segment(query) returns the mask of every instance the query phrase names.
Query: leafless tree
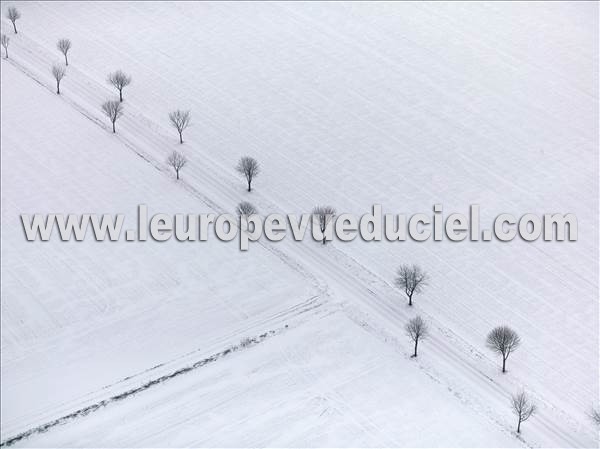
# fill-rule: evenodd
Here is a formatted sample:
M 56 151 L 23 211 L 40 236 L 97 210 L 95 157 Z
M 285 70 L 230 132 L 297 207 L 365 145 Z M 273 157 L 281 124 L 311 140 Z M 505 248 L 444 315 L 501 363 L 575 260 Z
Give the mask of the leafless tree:
M 239 216 L 243 216 L 245 217 L 256 214 L 257 213 L 257 209 L 251 203 L 244 201 L 238 204 L 237 208 L 237 212 Z
M 247 182 L 247 189 L 249 193 L 251 190 L 251 185 L 252 181 L 260 172 L 260 167 L 257 161 L 253 158 L 248 156 L 244 156 L 239 160 L 236 170 L 246 178 Z
M 59 64 L 54 64 L 52 67 L 51 71 L 56 81 L 57 92 L 55 93 L 60 94 L 60 83 L 62 79 L 66 74 L 66 68 L 63 66 Z
M 172 125 L 176 129 L 179 134 L 180 140 L 180 144 L 184 143 L 183 142 L 182 135 L 183 131 L 188 127 L 191 119 L 191 113 L 192 112 L 188 111 L 177 110 L 169 113 L 169 118 Z
M 322 242 L 324 246 L 326 243 L 326 237 L 325 232 L 329 224 L 332 220 L 336 213 L 336 210 L 331 206 L 316 206 L 312 212 L 313 216 L 316 216 L 318 220 L 319 228 L 322 234 Z
M 113 133 L 117 132 L 115 131 L 115 123 L 118 118 L 122 115 L 123 111 L 123 106 L 119 101 L 115 100 L 109 100 L 102 104 L 102 109 L 105 114 L 110 120 L 112 124 Z
M 1 45 L 4 47 L 5 51 L 5 58 L 8 59 L 8 47 L 10 40 L 10 39 L 7 35 L 3 34 L 1 34 Z
M 408 265 L 404 264 L 399 267 L 397 271 L 396 284 L 399 288 L 403 289 L 409 301 L 407 305 L 412 306 L 412 298 L 415 293 L 420 293 L 427 284 L 428 278 L 427 274 L 417 265 Z
M 406 324 L 405 329 L 408 336 L 413 340 L 414 344 L 414 353 L 411 357 L 417 357 L 417 350 L 418 344 L 420 339 L 427 337 L 429 333 L 429 329 L 427 323 L 419 316 L 414 317 Z
M 123 100 L 122 91 L 124 87 L 125 87 L 131 83 L 131 77 L 120 70 L 117 71 L 108 75 L 107 82 L 115 87 L 119 92 L 119 99 L 121 103 Z
M 592 408 L 590 414 L 591 419 L 597 424 L 600 425 L 600 409 Z
M 173 151 L 167 160 L 167 163 L 175 170 L 178 181 L 180 178 L 179 171 L 185 166 L 187 162 L 187 158 L 183 154 L 176 151 Z
M 16 7 L 9 7 L 6 14 L 6 17 L 12 22 L 14 30 L 14 33 L 17 34 L 16 21 L 17 20 L 22 16 Z
M 65 59 L 65 65 L 68 66 L 68 61 L 67 54 L 69 50 L 71 47 L 71 41 L 68 39 L 60 39 L 57 44 L 57 47 L 60 52 L 64 55 Z
M 491 330 L 488 335 L 486 341 L 487 346 L 493 351 L 501 355 L 503 360 L 502 368 L 502 372 L 506 373 L 506 361 L 510 354 L 518 348 L 520 344 L 520 338 L 516 332 L 507 326 L 498 326 Z
M 535 403 L 534 405 L 527 395 L 524 391 L 519 393 L 512 396 L 512 404 L 513 412 L 517 415 L 518 419 L 517 433 L 521 433 L 520 432 L 521 423 L 529 419 L 533 415 L 534 415 L 537 409 Z

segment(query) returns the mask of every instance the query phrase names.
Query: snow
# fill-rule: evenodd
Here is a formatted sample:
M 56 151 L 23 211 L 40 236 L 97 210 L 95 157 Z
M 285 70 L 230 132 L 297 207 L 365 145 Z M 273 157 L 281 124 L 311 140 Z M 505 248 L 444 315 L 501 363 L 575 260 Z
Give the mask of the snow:
M 455 446 L 598 447 L 598 432 L 585 413 L 598 401 L 598 4 L 581 2 L 531 3 L 393 3 L 249 3 L 15 2 L 23 14 L 2 66 L 2 376 L 1 441 L 228 349 L 245 338 L 277 331 L 260 343 L 19 442 L 22 446 Z M 250 252 L 239 252 L 236 242 L 39 242 L 25 242 L 19 213 L 126 213 L 128 227 L 134 227 L 136 205 L 147 203 L 152 213 L 232 212 L 246 198 L 262 212 L 305 213 L 317 204 L 332 204 L 340 212 L 364 214 L 377 202 L 389 213 L 427 212 L 440 202 L 446 212 L 468 212 L 468 204 L 481 204 L 483 228 L 499 213 L 576 213 L 580 225 L 578 242 L 337 242 L 324 247 L 312 241 L 251 244 Z M 521 334 L 523 346 L 508 359 L 508 374 L 501 375 L 499 360 L 485 348 L 485 335 L 494 325 L 508 323 Z M 125 112 L 113 136 L 98 106 L 116 93 L 105 83 L 107 72 L 121 68 L 134 78 L 124 91 Z M 393 283 L 395 268 L 402 263 L 419 263 L 432 280 L 411 310 Z M 523 387 L 534 397 L 540 409 L 516 437 L 508 398 Z M 402 326 L 418 312 L 431 323 L 432 333 L 414 360 Z M 68 70 L 58 97 L 48 68 L 61 57 L 54 45 L 63 36 L 73 41 Z M 232 167 L 244 153 L 257 158 L 263 167 L 250 195 Z M 166 117 L 174 108 L 192 109 L 192 126 L 185 131 L 183 147 Z M 164 161 L 169 153 L 181 147 L 190 161 L 178 183 Z M 3 33 L 12 25 L 3 18 Z

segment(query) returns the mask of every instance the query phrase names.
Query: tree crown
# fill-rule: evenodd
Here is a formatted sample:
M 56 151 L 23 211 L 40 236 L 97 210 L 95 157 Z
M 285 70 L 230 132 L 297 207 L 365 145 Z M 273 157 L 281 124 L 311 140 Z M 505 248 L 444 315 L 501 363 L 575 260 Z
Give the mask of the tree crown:
M 15 21 L 21 17 L 21 15 L 17 8 L 15 7 L 9 7 L 7 11 L 6 17 L 13 22 Z
M 169 156 L 167 160 L 168 164 L 172 166 L 175 170 L 179 170 L 185 166 L 187 162 L 187 158 L 183 154 L 176 151 L 173 151 Z
M 169 118 L 172 125 L 180 132 L 184 130 L 189 124 L 191 120 L 191 113 L 189 110 L 185 111 L 177 110 L 169 113 Z
M 504 326 L 499 326 L 491 330 L 488 335 L 486 341 L 488 348 L 506 357 L 520 345 L 520 338 L 514 330 L 507 326 L 503 325 Z
M 66 54 L 71 47 L 71 41 L 68 39 L 60 39 L 57 44 L 57 48 L 64 54 Z
M 406 324 L 405 329 L 408 336 L 414 341 L 415 341 L 421 338 L 425 338 L 429 333 L 429 329 L 427 323 L 419 315 L 413 318 Z
M 253 157 L 245 156 L 241 158 L 236 167 L 236 170 L 240 173 L 251 179 L 253 177 L 259 174 L 260 170 L 260 167 L 257 161 Z
M 57 81 L 59 81 L 65 76 L 66 72 L 66 68 L 62 65 L 58 64 L 54 64 L 52 67 L 51 71 L 54 77 Z
M 119 90 L 131 83 L 131 77 L 120 70 L 117 71 L 108 75 L 107 82 L 111 84 Z
M 315 206 L 312 212 L 313 216 L 317 216 L 318 218 L 321 231 L 324 232 L 328 224 L 332 219 L 335 216 L 336 212 L 335 208 L 331 206 Z
M 527 394 L 524 391 L 512 396 L 511 400 L 512 404 L 513 412 L 519 417 L 520 421 L 525 421 L 535 413 L 537 409 L 536 405 L 532 403 Z
M 424 286 L 427 285 L 428 278 L 426 273 L 417 265 L 408 265 L 404 264 L 399 267 L 397 271 L 396 284 L 401 288 L 403 288 L 408 295 L 421 292 Z
M 253 215 L 257 213 L 257 210 L 254 205 L 246 201 L 244 201 L 239 203 L 237 207 L 237 211 L 238 215 L 243 216 L 248 216 Z
M 122 115 L 123 109 L 122 103 L 116 100 L 109 100 L 102 104 L 102 109 L 107 116 L 115 123 L 116 119 Z

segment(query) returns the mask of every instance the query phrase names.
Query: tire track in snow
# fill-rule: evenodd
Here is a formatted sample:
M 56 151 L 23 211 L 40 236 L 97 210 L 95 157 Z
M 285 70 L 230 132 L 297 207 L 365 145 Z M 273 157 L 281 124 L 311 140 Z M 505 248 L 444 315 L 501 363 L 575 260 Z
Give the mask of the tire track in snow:
M 45 418 L 41 415 L 56 415 L 75 408 L 82 409 L 82 404 L 93 402 L 99 402 L 101 397 L 110 394 L 110 390 L 120 385 L 125 388 L 137 378 L 137 382 L 145 382 L 149 380 L 145 377 L 157 371 L 154 375 L 159 377 L 159 373 L 172 364 L 171 371 L 177 370 L 178 366 L 185 366 L 191 357 L 201 352 L 207 352 L 216 347 L 227 347 L 235 337 L 240 338 L 244 335 L 249 335 L 262 329 L 285 324 L 289 326 L 290 320 L 294 320 L 298 323 L 293 326 L 299 325 L 305 321 L 299 317 L 311 312 L 319 313 L 317 309 L 319 309 L 326 304 L 320 295 L 315 295 L 306 300 L 266 317 L 260 317 L 249 322 L 243 322 L 244 326 L 222 335 L 218 338 L 209 340 L 206 346 L 186 353 L 160 363 L 143 371 L 132 374 L 126 377 L 104 386 L 99 389 L 68 401 L 56 405 L 50 409 L 40 411 L 30 424 L 32 428 L 38 427 L 34 422 L 43 422 L 51 417 Z
M 286 327 L 268 331 L 257 336 L 246 339 L 236 345 L 231 346 L 206 358 L 200 360 L 192 364 L 165 375 L 160 376 L 144 383 L 140 386 L 130 389 L 77 410 L 66 415 L 20 433 L 1 442 L 0 447 L 7 447 L 12 445 L 33 435 L 46 432 L 52 428 L 61 425 L 99 410 L 113 403 L 121 401 L 179 376 L 186 374 L 218 360 L 240 350 L 258 345 L 268 338 L 276 335 L 282 332 L 288 328 L 286 324 Z

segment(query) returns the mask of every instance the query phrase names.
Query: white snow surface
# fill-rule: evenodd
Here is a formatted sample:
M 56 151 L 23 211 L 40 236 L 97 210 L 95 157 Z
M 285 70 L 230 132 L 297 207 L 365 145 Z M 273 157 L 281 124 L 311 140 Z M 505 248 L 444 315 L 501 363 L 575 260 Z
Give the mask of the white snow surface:
M 2 9 L 14 4 L 22 11 L 16 36 L 5 17 L 1 29 L 10 37 L 9 58 L 1 61 L 2 234 L 1 441 L 228 350 L 248 337 L 259 341 L 95 411 L 15 442 L 27 447 L 218 447 L 295 446 L 598 447 L 598 431 L 587 415 L 599 396 L 598 189 L 598 2 L 383 2 L 379 3 L 277 2 L 2 2 Z M 74 242 L 25 242 L 19 213 L 126 213 L 128 227 L 134 227 L 137 204 L 147 204 L 152 213 L 232 213 L 240 200 L 251 200 L 262 214 L 307 212 L 317 204 L 332 204 L 338 212 L 365 213 L 377 202 L 389 213 L 429 212 L 439 202 L 446 212 L 467 212 L 469 204 L 481 204 L 483 228 L 499 213 L 575 213 L 579 222 L 578 242 L 367 242 L 261 241 L 242 254 L 236 242 Z M 106 82 L 107 73 L 120 68 L 132 75 L 133 83 L 124 89 L 125 111 L 113 136 L 99 105 L 116 94 Z M 508 324 L 520 333 L 523 344 L 508 360 L 508 373 L 501 374 L 499 359 L 485 347 L 485 334 L 497 324 Z M 394 283 L 395 270 L 400 263 L 419 263 L 432 279 L 411 309 Z M 540 408 L 517 435 L 509 397 L 524 388 Z M 418 313 L 430 322 L 431 332 L 415 360 L 403 324 Z M 57 96 L 49 67 L 62 59 L 55 42 L 65 36 L 73 41 L 68 70 Z M 250 194 L 234 169 L 237 159 L 246 154 L 256 157 L 263 167 Z M 166 114 L 174 108 L 190 109 L 194 118 L 181 146 Z M 182 150 L 190 160 L 178 182 L 164 160 L 173 149 Z

